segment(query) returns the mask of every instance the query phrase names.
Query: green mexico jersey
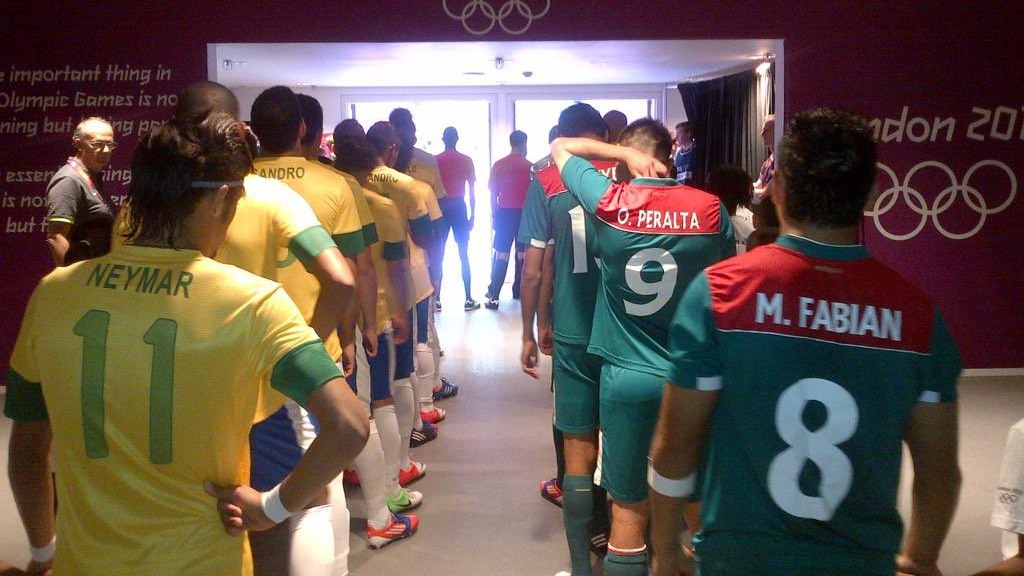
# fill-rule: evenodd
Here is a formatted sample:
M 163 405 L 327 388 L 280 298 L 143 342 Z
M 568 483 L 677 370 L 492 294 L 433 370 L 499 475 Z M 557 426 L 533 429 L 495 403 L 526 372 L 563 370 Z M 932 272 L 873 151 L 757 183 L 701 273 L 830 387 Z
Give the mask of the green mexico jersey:
M 896 507 L 904 433 L 911 410 L 920 402 L 950 402 L 956 399 L 955 385 L 961 368 L 959 354 L 941 318 L 918 288 L 870 257 L 862 246 L 833 246 L 785 235 L 778 242 L 708 268 L 690 284 L 670 326 L 670 349 L 673 360 L 669 380 L 676 386 L 721 392 L 712 421 L 703 481 L 703 529 L 695 543 L 704 561 L 742 557 L 775 574 L 893 574 L 893 556 L 901 546 L 902 526 Z
M 552 164 L 537 172 L 532 179 L 522 215 L 518 241 L 541 249 L 552 243 L 555 253 L 553 324 L 554 337 L 561 342 L 587 344 L 590 340 L 600 275 L 594 256 L 596 252 L 593 221 L 576 199 L 567 191 L 556 165 Z M 603 174 L 614 176 L 616 163 L 612 161 L 597 161 L 596 164 Z
M 717 197 L 697 189 L 681 185 L 672 180 L 638 178 L 629 183 L 615 183 L 589 162 L 574 156 L 563 166 L 562 177 L 570 193 L 580 201 L 581 209 L 592 215 L 601 265 L 601 274 L 589 351 L 623 367 L 664 376 L 669 368 L 667 327 L 685 287 L 705 267 L 735 254 L 735 243 L 729 215 Z

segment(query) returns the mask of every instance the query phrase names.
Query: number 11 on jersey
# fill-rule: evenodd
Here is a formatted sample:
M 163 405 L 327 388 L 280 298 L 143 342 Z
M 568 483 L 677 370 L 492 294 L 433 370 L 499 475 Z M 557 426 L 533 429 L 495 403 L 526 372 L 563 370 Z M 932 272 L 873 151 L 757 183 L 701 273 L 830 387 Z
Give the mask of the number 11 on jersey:
M 74 326 L 73 333 L 83 338 L 81 397 L 84 443 L 87 456 L 91 458 L 105 458 L 110 454 L 105 432 L 105 393 L 107 341 L 110 318 L 108 311 L 90 310 Z M 143 336 L 143 342 L 153 347 L 150 377 L 149 428 L 149 444 L 150 460 L 155 464 L 168 464 L 173 460 L 172 437 L 174 358 L 177 322 L 161 317 L 153 323 Z

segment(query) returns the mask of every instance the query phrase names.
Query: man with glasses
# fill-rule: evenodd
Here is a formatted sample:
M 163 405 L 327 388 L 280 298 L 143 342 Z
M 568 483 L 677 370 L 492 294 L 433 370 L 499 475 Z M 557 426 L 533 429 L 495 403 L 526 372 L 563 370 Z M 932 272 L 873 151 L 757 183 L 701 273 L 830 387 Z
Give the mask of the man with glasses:
M 56 267 L 105 254 L 109 251 L 113 213 L 109 202 L 103 193 L 102 171 L 109 163 L 113 152 L 117 145 L 113 138 L 113 130 L 110 122 L 98 117 L 90 117 L 79 123 L 75 129 L 73 136 L 74 155 L 54 174 L 47 187 L 47 242 Z

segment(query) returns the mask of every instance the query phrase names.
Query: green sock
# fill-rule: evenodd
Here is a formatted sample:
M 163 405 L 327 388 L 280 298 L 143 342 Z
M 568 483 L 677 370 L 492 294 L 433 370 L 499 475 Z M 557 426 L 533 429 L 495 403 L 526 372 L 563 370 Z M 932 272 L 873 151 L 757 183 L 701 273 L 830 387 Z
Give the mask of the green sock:
M 573 576 L 590 576 L 591 572 L 590 559 L 590 544 L 589 525 L 593 515 L 592 476 L 568 475 L 564 477 L 562 486 L 563 492 L 563 515 L 570 555 Z
M 609 549 L 604 561 L 605 576 L 647 576 L 648 570 L 646 548 L 642 553 L 623 555 Z

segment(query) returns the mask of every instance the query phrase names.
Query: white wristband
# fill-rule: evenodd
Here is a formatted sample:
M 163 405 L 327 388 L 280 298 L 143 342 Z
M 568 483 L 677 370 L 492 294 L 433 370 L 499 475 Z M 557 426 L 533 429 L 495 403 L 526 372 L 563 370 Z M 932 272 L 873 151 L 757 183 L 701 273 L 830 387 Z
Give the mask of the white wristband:
M 34 547 L 30 545 L 30 554 L 33 561 L 39 563 L 45 563 L 50 561 L 54 558 L 55 552 L 56 535 L 55 535 L 48 544 L 39 548 Z
M 665 477 L 659 474 L 655 469 L 652 462 L 649 462 L 647 478 L 649 487 L 656 492 L 667 497 L 676 498 L 684 498 L 689 496 L 693 493 L 696 482 L 696 473 L 692 472 L 687 476 L 681 479 L 674 479 Z
M 280 483 L 271 490 L 261 494 L 261 501 L 264 514 L 272 521 L 276 524 L 282 522 L 290 517 L 294 514 L 287 510 L 283 504 L 280 497 Z

